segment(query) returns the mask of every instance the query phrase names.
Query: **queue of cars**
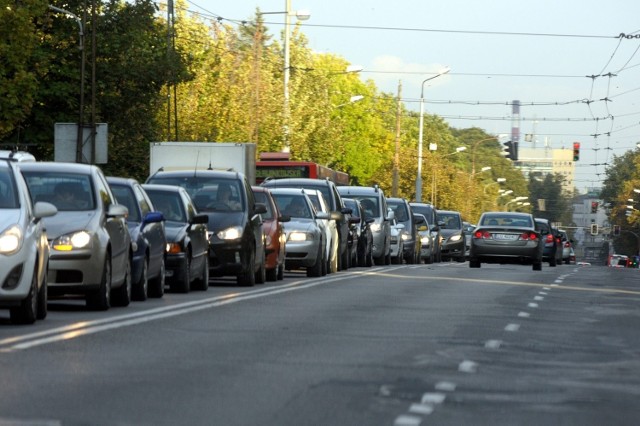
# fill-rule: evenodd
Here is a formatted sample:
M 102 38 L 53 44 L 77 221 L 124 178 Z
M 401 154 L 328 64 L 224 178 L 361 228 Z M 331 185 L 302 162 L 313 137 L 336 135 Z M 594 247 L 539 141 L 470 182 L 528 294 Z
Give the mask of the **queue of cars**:
M 46 317 L 48 296 L 81 295 L 89 309 L 102 310 L 164 295 L 166 287 L 175 292 L 207 291 L 211 277 L 233 277 L 238 285 L 249 286 L 283 279 L 285 270 L 305 270 L 308 276 L 317 277 L 358 266 L 468 260 L 471 268 L 478 268 L 483 263 L 525 263 L 540 271 L 543 260 L 552 266 L 574 258 L 566 232 L 553 228 L 550 222 L 524 213 L 484 212 L 477 226 L 464 222 L 459 211 L 438 210 L 428 203 L 409 203 L 405 198 L 387 197 L 379 186 L 337 186 L 329 180 L 297 178 L 269 180 L 252 187 L 242 173 L 215 170 L 157 171 L 142 184 L 131 178 L 106 177 L 98 166 L 70 163 L 37 162 L 31 157 L 0 153 L 0 207 L 3 211 L 0 238 L 1 283 L 0 308 L 8 308 L 13 323 L 30 323 Z

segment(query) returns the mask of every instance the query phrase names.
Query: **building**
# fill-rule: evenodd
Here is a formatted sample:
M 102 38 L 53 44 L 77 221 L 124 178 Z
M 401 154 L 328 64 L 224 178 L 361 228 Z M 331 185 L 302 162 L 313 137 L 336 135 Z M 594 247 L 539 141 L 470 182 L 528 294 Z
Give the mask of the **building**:
M 575 175 L 575 163 L 573 160 L 573 151 L 570 147 L 554 149 L 548 145 L 540 148 L 528 147 L 523 148 L 519 147 L 518 152 L 518 159 L 515 163 L 516 168 L 520 169 L 526 178 L 532 173 L 539 173 L 543 176 L 550 174 L 559 174 L 564 177 L 563 190 L 569 193 L 573 193 L 575 187 L 574 183 Z

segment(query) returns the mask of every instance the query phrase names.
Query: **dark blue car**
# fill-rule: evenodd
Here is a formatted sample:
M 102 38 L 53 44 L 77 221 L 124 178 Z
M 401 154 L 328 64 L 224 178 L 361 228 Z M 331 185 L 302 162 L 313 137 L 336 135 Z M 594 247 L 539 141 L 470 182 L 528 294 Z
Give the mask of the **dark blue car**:
M 112 177 L 106 177 L 112 191 L 119 203 L 125 205 L 129 211 L 127 222 L 134 250 L 132 265 L 132 299 L 142 301 L 150 297 L 160 297 L 164 296 L 165 278 L 165 256 L 166 238 L 163 214 L 155 209 L 150 199 L 142 187 L 135 179 Z

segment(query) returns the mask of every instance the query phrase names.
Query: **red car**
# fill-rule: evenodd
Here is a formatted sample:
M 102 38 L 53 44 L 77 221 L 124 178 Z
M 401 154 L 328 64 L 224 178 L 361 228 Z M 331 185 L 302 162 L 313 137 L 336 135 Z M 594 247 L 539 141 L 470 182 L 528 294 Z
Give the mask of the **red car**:
M 282 223 L 289 219 L 282 217 L 268 188 L 257 186 L 251 186 L 257 203 L 261 203 L 266 206 L 267 212 L 261 215 L 263 222 L 263 229 L 265 240 L 265 265 L 267 281 L 274 281 L 284 279 L 285 245 L 286 239 Z

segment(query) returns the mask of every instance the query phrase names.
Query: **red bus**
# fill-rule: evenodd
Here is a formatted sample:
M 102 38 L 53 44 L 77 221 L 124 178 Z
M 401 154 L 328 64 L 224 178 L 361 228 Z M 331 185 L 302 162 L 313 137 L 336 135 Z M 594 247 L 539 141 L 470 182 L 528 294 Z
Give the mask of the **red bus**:
M 256 162 L 256 185 L 268 178 L 274 179 L 283 178 L 311 178 L 328 179 L 332 181 L 337 185 L 349 185 L 349 175 L 344 172 L 337 171 L 313 162 L 303 161 L 289 161 L 289 154 L 285 153 L 260 153 L 260 160 Z

